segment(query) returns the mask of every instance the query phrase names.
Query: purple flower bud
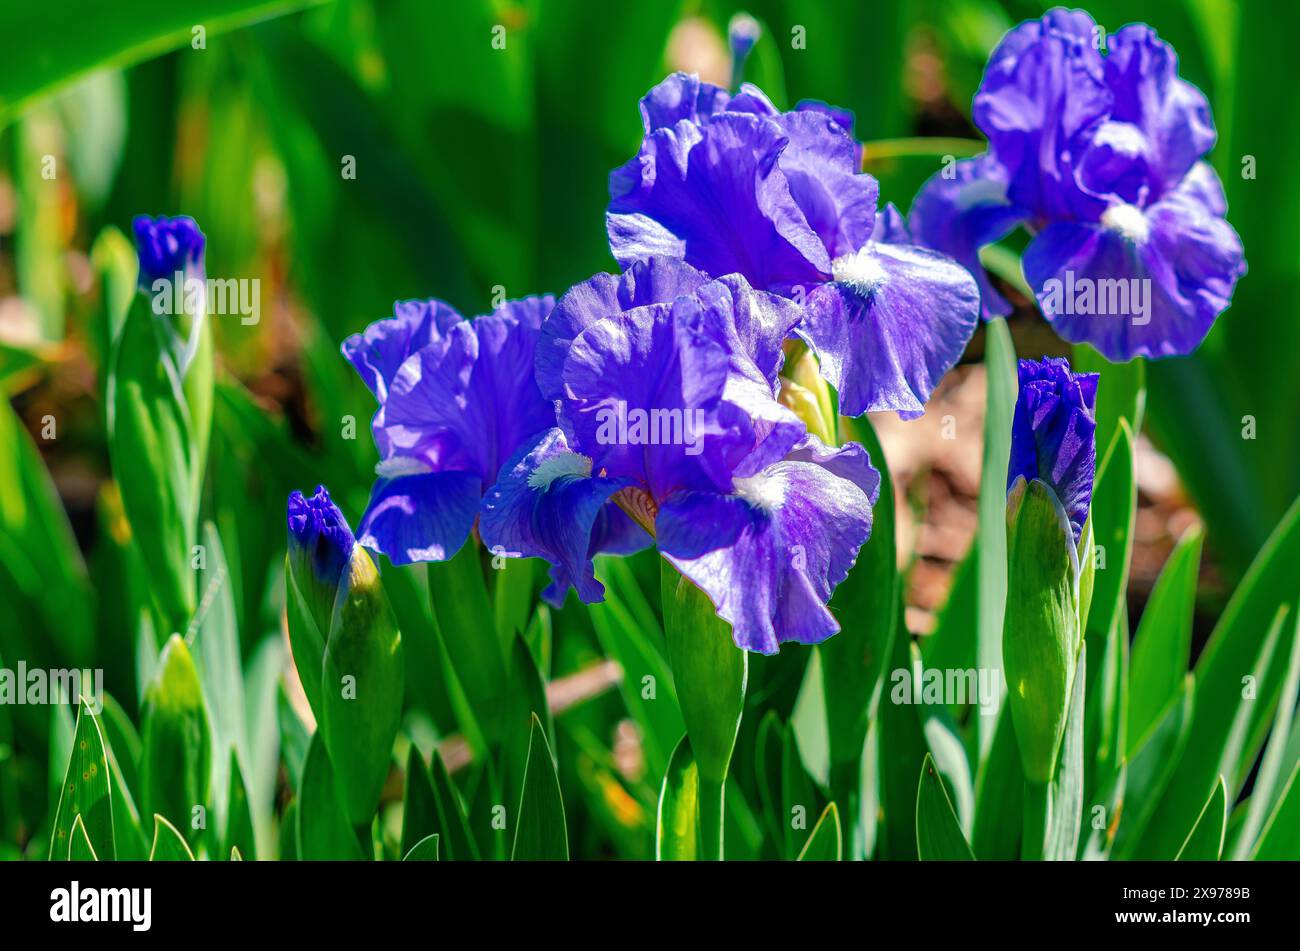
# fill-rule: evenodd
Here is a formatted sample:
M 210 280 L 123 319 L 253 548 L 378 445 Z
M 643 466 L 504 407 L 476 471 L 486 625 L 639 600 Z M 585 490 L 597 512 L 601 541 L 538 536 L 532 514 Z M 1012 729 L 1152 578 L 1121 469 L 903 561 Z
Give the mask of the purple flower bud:
M 343 514 L 330 497 L 324 486 L 318 486 L 314 495 L 308 499 L 297 489 L 289 495 L 287 510 L 289 541 L 289 556 L 296 578 L 300 583 L 309 576 L 323 585 L 336 588 L 344 566 L 348 563 L 355 541 L 351 530 Z
M 1019 393 L 1014 413 L 1008 474 L 1008 490 L 1020 478 L 1043 481 L 1055 492 L 1070 521 L 1074 544 L 1078 543 L 1089 513 L 1096 467 L 1095 412 L 1098 373 L 1072 373 L 1068 360 L 1044 358 L 1039 362 L 1024 360 L 1019 361 Z
M 732 55 L 732 88 L 738 88 L 743 80 L 744 63 L 761 37 L 762 29 L 758 21 L 747 13 L 739 12 L 732 17 L 728 29 L 728 37 Z
M 205 277 L 204 251 L 206 238 L 193 218 L 186 216 L 153 218 L 141 214 L 133 220 L 133 229 L 136 237 L 139 265 L 138 286 L 148 289 L 158 278 L 171 280 L 177 272 L 201 279 Z

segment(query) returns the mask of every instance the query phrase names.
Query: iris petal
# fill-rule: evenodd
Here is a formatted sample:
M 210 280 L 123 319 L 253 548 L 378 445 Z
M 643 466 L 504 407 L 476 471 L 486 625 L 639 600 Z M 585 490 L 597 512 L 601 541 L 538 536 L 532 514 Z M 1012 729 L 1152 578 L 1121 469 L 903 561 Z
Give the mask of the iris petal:
M 1108 54 L 1104 59 L 1107 84 L 1115 96 L 1111 121 L 1128 123 L 1140 130 L 1149 146 L 1148 162 L 1151 170 L 1153 199 L 1172 189 L 1215 144 L 1216 132 L 1207 99 L 1199 89 L 1178 77 L 1178 58 L 1171 46 L 1160 39 L 1154 30 L 1144 24 L 1129 24 L 1107 39 Z
M 482 489 L 479 477 L 473 472 L 449 471 L 424 473 L 377 481 L 372 489 L 371 499 L 358 528 L 358 543 L 387 556 L 394 565 L 402 565 L 420 561 L 442 561 L 452 556 L 465 542 L 473 525 Z
M 1008 171 L 1008 198 L 1037 219 L 1053 220 L 1069 216 L 1095 217 L 1104 204 L 1081 189 L 1074 179 L 1074 157 L 1081 155 L 1092 132 L 1107 117 L 1114 98 L 1105 81 L 1105 70 L 1094 32 L 1099 28 L 1085 12 L 1054 9 L 1039 20 L 1026 21 L 1010 31 L 992 53 L 973 105 L 972 118 L 989 139 L 992 152 Z
M 1190 176 L 1169 195 L 1145 209 L 1127 211 L 1123 229 L 1102 223 L 1060 222 L 1050 225 L 1030 243 L 1023 258 L 1026 279 L 1034 290 L 1045 316 L 1066 341 L 1090 343 L 1113 362 L 1126 361 L 1138 356 L 1156 358 L 1190 353 L 1201 343 L 1218 315 L 1229 306 L 1236 282 L 1245 271 L 1244 253 L 1237 232 L 1216 212 L 1215 201 L 1221 201 L 1221 189 L 1202 171 Z
M 1011 203 L 1007 195 L 1007 173 L 1005 168 L 988 154 L 976 158 L 955 162 L 950 178 L 945 170 L 937 173 L 926 182 L 914 201 L 909 214 L 909 226 L 916 243 L 951 256 L 971 273 L 979 285 L 982 314 L 985 319 L 1009 314 L 1012 308 L 993 286 L 979 257 L 980 248 L 999 241 L 1023 222 L 1026 213 Z
M 781 154 L 780 166 L 789 184 L 791 195 L 832 258 L 855 252 L 871 238 L 876 216 L 879 185 L 872 176 L 860 174 L 859 146 L 848 132 L 832 117 L 819 111 L 800 111 L 783 114 L 778 120 L 790 139 L 790 145 Z
M 844 414 L 856 416 L 869 411 L 894 410 L 905 419 L 919 417 L 939 380 L 958 361 L 978 322 L 979 294 L 974 277 L 952 260 L 921 247 L 873 243 L 849 260 L 837 263 L 837 280 L 814 289 L 807 299 L 804 321 L 797 332 L 816 350 L 824 377 L 838 390 Z
M 551 583 L 542 595 L 558 608 L 572 585 L 584 602 L 603 601 L 603 587 L 594 575 L 592 557 L 602 549 L 626 554 L 648 546 L 651 539 L 608 500 L 631 481 L 590 476 L 591 460 L 570 450 L 561 429 L 552 428 L 527 445 L 503 469 L 500 480 L 484 495 L 480 527 L 484 543 L 492 551 L 527 557 L 542 557 L 550 562 Z
M 547 399 L 560 399 L 564 394 L 562 376 L 564 360 L 573 340 L 589 325 L 600 319 L 647 304 L 668 303 L 679 296 L 691 293 L 708 280 L 707 276 L 676 258 L 653 257 L 647 260 L 635 262 L 619 276 L 602 273 L 576 285 L 560 298 L 549 317 L 542 325 L 536 351 L 536 375 L 540 390 Z
M 463 318 L 450 306 L 436 299 L 400 301 L 394 307 L 395 317 L 373 322 L 361 333 L 347 337 L 342 346 L 342 352 L 380 403 L 384 402 L 399 368 L 410 355 L 442 338 L 454 324 L 461 322 Z
M 740 485 L 733 496 L 688 491 L 671 497 L 661 508 L 656 525 L 659 548 L 679 570 L 711 598 L 720 616 L 732 624 L 735 643 L 741 648 L 771 654 L 785 641 L 815 644 L 838 632 L 840 625 L 826 607 L 834 588 L 846 577 L 860 547 L 870 536 L 872 497 L 861 485 L 879 484 L 861 446 L 835 451 L 822 447 L 805 458 L 793 458 L 774 464 Z M 860 468 L 857 480 L 843 478 L 833 467 L 838 463 L 845 469 Z
M 783 282 L 815 281 L 829 270 L 830 258 L 823 244 L 795 202 L 778 160 L 790 141 L 778 123 L 769 118 L 738 112 L 723 112 L 697 124 L 684 120 L 647 135 L 637 156 L 611 174 L 607 225 L 612 252 L 622 266 L 657 255 L 677 257 L 714 276 L 741 273 L 757 286 L 768 287 Z

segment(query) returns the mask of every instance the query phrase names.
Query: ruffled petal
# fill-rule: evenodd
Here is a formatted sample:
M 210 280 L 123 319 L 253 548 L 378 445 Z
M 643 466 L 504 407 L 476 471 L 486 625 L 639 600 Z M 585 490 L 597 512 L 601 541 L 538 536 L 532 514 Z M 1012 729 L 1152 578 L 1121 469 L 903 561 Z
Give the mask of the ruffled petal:
M 1100 125 L 1092 136 L 1077 165 L 1076 177 L 1081 186 L 1090 194 L 1104 201 L 1144 204 L 1152 190 L 1153 146 L 1142 131 L 1131 123 L 1108 120 Z
M 554 405 L 542 396 L 535 378 L 535 353 L 541 327 L 554 308 L 555 300 L 548 294 L 506 302 L 487 316 L 476 318 L 473 322 L 479 341 L 479 353 L 470 382 L 469 400 L 485 410 L 491 427 L 478 433 L 476 440 L 488 450 L 480 456 L 485 485 L 495 479 L 502 464 L 514 454 L 522 443 L 536 434 L 555 425 Z
M 362 546 L 384 554 L 395 566 L 425 561 L 443 561 L 453 556 L 466 541 L 477 513 L 482 489 L 480 477 L 473 472 L 452 471 L 423 473 L 375 481 L 369 504 L 358 528 L 357 539 Z
M 651 89 L 641 100 L 640 107 L 645 132 L 649 134 L 661 128 L 670 128 L 680 121 L 694 121 L 726 109 L 730 100 L 727 91 L 715 85 L 701 81 L 698 75 L 676 72 Z
M 827 445 L 813 434 L 807 434 L 792 450 L 787 457 L 787 461 L 813 463 L 826 469 L 834 475 L 853 483 L 865 494 L 873 508 L 878 500 L 881 478 L 879 471 L 872 466 L 867 449 L 858 443 L 849 442 L 837 447 Z
M 736 646 L 768 654 L 775 653 L 782 642 L 818 643 L 839 631 L 839 624 L 826 607 L 835 588 L 847 575 L 861 546 L 871 536 L 872 500 L 860 485 L 872 481 L 865 471 L 856 480 L 841 477 L 832 465 L 837 454 L 830 450 L 829 465 L 803 459 L 782 461 L 737 484 L 737 493 L 729 496 L 698 492 L 681 493 L 664 502 L 655 525 L 659 548 L 681 572 L 711 598 L 720 617 L 731 623 Z M 848 451 L 865 462 L 865 452 L 858 446 Z M 845 461 L 843 468 L 852 470 L 855 464 Z
M 1156 358 L 1191 353 L 1203 340 L 1218 315 L 1229 306 L 1237 279 L 1245 272 L 1244 252 L 1236 231 L 1205 202 L 1221 198 L 1200 171 L 1160 201 L 1143 210 L 1130 205 L 1112 207 L 1097 224 L 1061 222 L 1049 226 L 1031 242 L 1024 255 L 1024 271 L 1045 316 L 1064 340 L 1090 343 L 1112 361 L 1123 362 L 1138 356 Z
M 775 392 L 784 358 L 783 345 L 801 319 L 801 309 L 791 300 L 753 288 L 741 275 L 729 275 L 699 286 L 693 295 L 677 300 L 673 309 L 675 319 L 716 340 L 729 353 L 731 369 L 756 382 L 766 383 L 770 391 Z
M 612 252 L 622 267 L 658 255 L 680 258 L 711 275 L 742 274 L 756 287 L 769 287 L 784 282 L 816 281 L 829 270 L 830 259 L 824 246 L 795 201 L 778 161 L 789 140 L 777 122 L 765 117 L 725 111 L 696 124 L 685 120 L 647 135 L 636 158 L 611 173 L 607 227 Z
M 856 255 L 836 262 L 836 280 L 813 290 L 807 298 L 804 321 L 796 332 L 816 350 L 823 375 L 838 390 L 843 413 L 853 416 L 872 411 L 895 410 L 905 419 L 919 417 L 936 384 L 961 356 L 979 321 L 979 293 L 973 276 L 955 262 L 935 252 L 913 246 L 872 243 Z
M 453 323 L 442 337 L 409 356 L 395 375 L 379 422 L 390 451 L 385 456 L 415 459 L 432 471 L 461 470 L 476 472 L 485 486 L 494 480 L 504 460 L 510 457 L 525 439 L 555 424 L 554 407 L 539 391 L 534 375 L 535 347 L 542 322 L 553 306 L 553 298 L 543 296 L 508 302 L 489 315 L 467 322 Z
M 1096 23 L 1084 12 L 1054 9 L 1039 20 L 1025 21 L 1007 34 L 991 56 L 973 106 L 972 115 L 977 126 L 985 133 L 998 160 L 1008 169 L 1008 196 L 1014 205 L 1027 209 L 1036 220 L 1054 220 L 1069 216 L 1094 217 L 1105 204 L 1084 192 L 1074 180 L 1074 162 L 1085 148 L 1088 137 L 1109 114 L 1113 97 L 1105 81 L 1103 59 L 1096 45 Z
M 788 181 L 791 195 L 832 258 L 856 252 L 871 238 L 875 220 L 879 187 L 875 178 L 860 171 L 860 148 L 849 133 L 830 115 L 817 111 L 797 111 L 782 115 L 778 120 L 790 139 L 790 144 L 781 155 L 780 166 Z
M 560 298 L 541 329 L 536 351 L 535 366 L 538 385 L 543 395 L 550 400 L 560 399 L 564 394 L 562 375 L 564 361 L 573 340 L 589 325 L 600 319 L 647 304 L 671 302 L 679 296 L 692 293 L 708 280 L 707 276 L 684 262 L 675 258 L 653 257 L 643 262 L 638 260 L 620 275 L 600 273 L 573 287 Z
M 727 428 L 737 421 L 719 413 L 729 371 L 729 355 L 716 340 L 705 335 L 678 334 L 670 304 L 647 305 L 592 323 L 575 339 L 566 359 L 563 378 L 568 398 L 562 401 L 561 415 L 574 447 L 592 459 L 595 472 L 618 478 L 628 478 L 647 488 L 657 500 L 680 488 L 726 486 L 732 458 L 741 454 L 745 447 L 736 445 L 740 432 Z
M 350 335 L 341 346 L 342 354 L 353 366 L 379 402 L 384 403 L 393 380 L 402 364 L 413 353 L 442 338 L 451 326 L 462 321 L 461 315 L 442 301 L 431 299 L 400 301 L 394 305 L 395 316 L 372 323 L 362 333 Z
M 486 412 L 469 399 L 470 382 L 479 352 L 479 342 L 471 321 L 452 324 L 443 337 L 411 354 L 394 374 L 381 415 L 376 417 L 376 443 L 382 437 L 390 448 L 385 458 L 396 456 L 420 461 L 429 470 L 459 469 L 476 471 L 477 441 L 487 429 Z
M 733 475 L 746 476 L 784 457 L 807 429 L 799 417 L 775 398 L 779 388 L 778 375 L 784 360 L 783 344 L 801 318 L 800 308 L 792 301 L 751 288 L 741 275 L 731 275 L 702 286 L 694 295 L 677 299 L 671 311 L 676 324 L 683 372 L 687 377 L 708 377 L 719 349 L 727 355 L 728 368 L 715 430 L 736 435 L 731 451 L 722 457 Z M 727 474 L 720 467 L 714 475 L 719 486 L 730 486 Z M 717 347 L 705 345 L 711 340 Z
M 1177 54 L 1146 24 L 1129 24 L 1107 39 L 1108 55 L 1104 58 L 1106 81 L 1113 94 L 1111 121 L 1130 124 L 1141 132 L 1148 146 L 1147 162 L 1151 178 L 1150 197 L 1154 199 L 1175 187 L 1199 159 L 1214 146 L 1216 133 L 1208 101 L 1199 89 L 1178 77 Z
M 800 100 L 795 107 L 796 111 L 818 112 L 827 115 L 832 119 L 847 133 L 852 136 L 854 131 L 855 115 L 851 110 L 831 105 L 819 100 Z M 861 167 L 860 154 L 856 167 Z
M 910 229 L 916 243 L 952 257 L 972 274 L 979 285 L 982 313 L 985 319 L 1011 313 L 1012 307 L 995 289 L 979 257 L 980 249 L 1001 240 L 1025 219 L 1025 212 L 1013 205 L 1007 196 L 1007 171 L 992 155 L 985 154 L 976 158 L 956 162 L 949 177 L 947 171 L 938 172 L 926 182 L 914 201 L 909 216 Z
M 624 524 L 629 519 L 608 500 L 614 493 L 630 484 L 629 480 L 591 477 L 591 459 L 571 451 L 560 428 L 550 428 L 503 467 L 501 478 L 484 496 L 479 530 L 489 551 L 514 556 L 545 558 L 551 565 L 551 583 L 542 595 L 558 608 L 572 585 L 586 604 L 603 600 L 603 587 L 594 575 L 592 556 L 602 549 L 624 552 L 645 547 L 651 540 L 641 528 Z

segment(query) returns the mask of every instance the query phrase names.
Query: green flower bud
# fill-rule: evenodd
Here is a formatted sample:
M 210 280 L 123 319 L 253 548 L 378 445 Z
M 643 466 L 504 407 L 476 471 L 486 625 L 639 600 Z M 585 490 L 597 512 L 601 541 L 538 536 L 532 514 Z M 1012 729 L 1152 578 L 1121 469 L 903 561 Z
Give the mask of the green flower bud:
M 400 632 L 374 563 L 364 548 L 354 546 L 340 583 L 325 646 L 321 676 L 321 732 L 332 763 L 342 805 L 353 825 L 367 824 L 374 815 L 388 773 L 394 739 L 399 727 L 403 701 L 404 667 Z
M 141 767 L 142 813 L 148 817 L 159 813 L 178 828 L 190 829 L 192 812 L 196 806 L 208 807 L 211 764 L 211 729 L 198 673 L 186 642 L 174 633 L 163 648 L 155 678 L 146 689 L 143 700 L 142 731 L 143 757 Z
M 355 541 L 345 518 L 322 485 L 318 487 L 314 496 L 307 498 L 296 490 L 290 495 L 287 506 L 288 550 L 286 561 L 286 608 L 290 645 L 305 694 L 318 722 L 322 715 L 320 701 L 320 674 L 326 642 L 341 577 L 355 547 Z
M 1010 711 L 1026 778 L 1043 784 L 1052 778 L 1065 726 L 1081 634 L 1079 614 L 1079 562 L 1068 517 L 1052 489 L 1044 481 L 1017 479 L 1008 495 L 1008 584 L 1003 637 L 1003 659 L 1009 694 Z

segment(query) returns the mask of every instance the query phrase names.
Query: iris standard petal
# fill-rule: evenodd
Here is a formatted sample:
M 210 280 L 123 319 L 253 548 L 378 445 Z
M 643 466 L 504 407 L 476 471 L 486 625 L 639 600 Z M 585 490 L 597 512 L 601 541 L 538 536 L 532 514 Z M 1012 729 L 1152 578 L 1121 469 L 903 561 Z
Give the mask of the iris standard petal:
M 489 448 L 482 465 L 486 484 L 494 480 L 501 466 L 527 439 L 555 424 L 554 405 L 542 396 L 535 378 L 536 347 L 542 325 L 554 308 L 555 300 L 551 295 L 540 295 L 506 302 L 488 315 L 473 321 L 479 341 L 479 355 L 471 375 L 469 398 L 472 404 L 488 408 L 489 426 L 477 438 Z
M 694 121 L 726 109 L 731 97 L 727 91 L 716 85 L 702 81 L 698 75 L 676 72 L 666 78 L 650 90 L 641 100 L 640 107 L 645 132 L 649 134 L 661 128 L 670 128 L 680 121 Z
M 676 321 L 689 323 L 692 327 L 718 341 L 729 353 L 732 370 L 757 382 L 765 382 L 774 393 L 784 358 L 783 344 L 801 320 L 801 310 L 794 301 L 751 287 L 742 275 L 729 275 L 700 286 L 689 296 L 675 302 L 673 310 Z
M 808 110 L 782 114 L 778 120 L 791 142 L 781 155 L 780 166 L 788 182 L 791 195 L 832 258 L 855 252 L 871 238 L 876 215 L 879 186 L 874 177 L 860 173 L 860 146 L 836 119 L 824 112 Z
M 392 451 L 384 457 L 398 456 L 420 460 L 430 470 L 475 469 L 476 443 L 486 429 L 483 407 L 474 406 L 469 399 L 470 380 L 479 354 L 479 341 L 470 322 L 453 324 L 445 336 L 410 355 L 394 374 L 382 411 L 376 418 L 376 443 L 382 438 Z
M 454 469 L 477 472 L 485 487 L 494 480 L 501 465 L 525 439 L 554 424 L 554 407 L 540 393 L 534 376 L 535 348 L 542 321 L 553 307 L 553 298 L 543 296 L 508 302 L 489 315 L 451 325 L 444 336 L 411 355 L 395 373 L 379 424 L 393 456 L 414 457 L 436 472 Z
M 1097 42 L 1097 26 L 1085 12 L 1054 9 L 1040 19 L 1023 22 L 1007 34 L 991 56 L 973 103 L 972 118 L 989 139 L 992 153 L 1008 169 L 1008 195 L 1012 203 L 1025 209 L 1037 220 L 1054 220 L 1072 215 L 1095 216 L 1101 200 L 1086 194 L 1074 180 L 1074 165 L 1092 131 L 1106 118 L 1113 103 Z
M 612 252 L 622 267 L 658 255 L 677 257 L 712 275 L 741 274 L 757 287 L 816 281 L 829 270 L 830 256 L 795 201 L 778 159 L 790 141 L 778 123 L 767 117 L 724 111 L 697 124 L 685 120 L 647 135 L 637 156 L 611 174 L 607 226 Z
M 561 415 L 566 431 L 572 433 L 574 447 L 592 458 L 595 473 L 634 480 L 658 499 L 679 488 L 727 485 L 730 459 L 742 452 L 728 426 L 736 421 L 720 405 L 729 370 L 728 354 L 713 338 L 678 333 L 669 304 L 643 306 L 593 323 L 576 338 L 567 355 L 563 379 L 569 397 L 561 402 Z
M 589 325 L 600 319 L 647 304 L 670 302 L 679 296 L 691 293 L 707 281 L 709 277 L 677 258 L 653 257 L 647 260 L 635 262 L 620 275 L 599 273 L 573 287 L 561 297 L 542 326 L 536 348 L 535 367 L 538 385 L 544 397 L 553 401 L 564 396 L 562 377 L 564 361 L 573 340 Z
M 1174 49 L 1145 24 L 1129 24 L 1107 39 L 1108 53 L 1104 60 L 1106 81 L 1114 96 L 1110 121 L 1130 124 L 1141 132 L 1148 146 L 1147 161 L 1151 176 L 1150 198 L 1157 198 L 1176 186 L 1199 159 L 1214 146 L 1216 133 L 1208 101 L 1201 91 L 1178 76 L 1178 60 Z
M 394 305 L 395 316 L 371 323 L 363 332 L 349 336 L 342 344 L 342 352 L 380 403 L 385 401 L 394 377 L 404 361 L 413 353 L 442 338 L 451 326 L 462 321 L 461 315 L 442 301 L 431 299 L 401 301 Z

